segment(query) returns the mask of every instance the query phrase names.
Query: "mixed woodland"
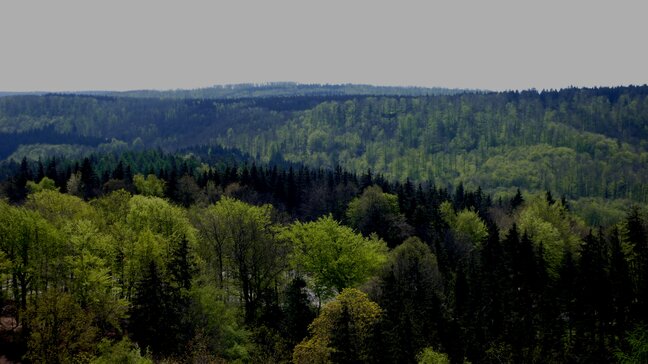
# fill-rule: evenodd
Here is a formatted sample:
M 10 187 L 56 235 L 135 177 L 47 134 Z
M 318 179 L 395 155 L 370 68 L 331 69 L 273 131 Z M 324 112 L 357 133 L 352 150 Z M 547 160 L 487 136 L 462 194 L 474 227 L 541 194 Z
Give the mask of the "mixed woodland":
M 97 95 L 29 95 L 0 97 L 0 214 L 0 352 L 7 360 L 38 363 L 547 363 L 639 363 L 648 361 L 648 115 L 648 87 L 635 87 L 494 93 L 470 92 L 448 95 L 364 95 L 272 96 L 235 99 Z

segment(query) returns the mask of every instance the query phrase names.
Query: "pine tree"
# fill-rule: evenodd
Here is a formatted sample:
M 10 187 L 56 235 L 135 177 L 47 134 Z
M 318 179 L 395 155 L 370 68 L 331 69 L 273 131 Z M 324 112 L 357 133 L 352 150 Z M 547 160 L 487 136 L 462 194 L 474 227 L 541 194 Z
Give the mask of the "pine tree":
M 92 163 L 89 158 L 84 158 L 83 162 L 80 169 L 81 175 L 81 179 L 83 191 L 83 196 L 86 200 L 91 198 L 96 197 L 99 191 L 99 179 L 94 170 L 92 166 Z
M 578 275 L 578 289 L 576 295 L 578 310 L 582 313 L 576 323 L 577 334 L 575 345 L 575 351 L 581 351 L 588 362 L 610 362 L 611 356 L 606 343 L 608 325 L 611 313 L 610 304 L 610 286 L 608 274 L 607 254 L 606 247 L 601 234 L 595 235 L 590 231 L 581 248 L 581 257 Z
M 638 319 L 644 322 L 648 322 L 648 239 L 644 225 L 639 212 L 639 208 L 635 206 L 631 209 L 626 218 L 626 239 L 632 248 L 635 258 L 631 265 L 632 276 L 634 280 L 635 302 L 633 309 L 633 316 Z
M 431 345 L 439 345 L 438 327 L 442 319 L 442 310 L 439 297 L 442 292 L 441 276 L 438 270 L 436 259 L 427 245 L 416 238 L 410 238 L 392 252 L 389 262 L 380 276 L 379 293 L 376 301 L 384 310 L 383 336 L 388 354 L 388 361 L 402 363 L 415 363 L 417 354 L 424 348 Z
M 18 173 L 11 180 L 7 189 L 7 195 L 9 198 L 9 200 L 15 203 L 23 201 L 27 195 L 27 181 L 33 180 L 33 177 L 31 169 L 26 158 L 23 158 L 20 165 Z
M 45 172 L 43 164 L 40 158 L 39 157 L 37 164 L 37 172 L 35 180 L 35 182 L 40 182 L 45 176 Z
M 553 205 L 556 202 L 553 197 L 550 191 L 548 189 L 545 193 L 545 198 L 549 205 Z
M 614 334 L 611 338 L 618 337 L 622 337 L 628 328 L 628 323 L 630 308 L 632 301 L 632 288 L 628 265 L 622 248 L 618 230 L 615 226 L 610 234 L 609 241 L 610 260 L 609 275 L 611 291 L 612 306 L 614 310 L 613 315 Z
M 141 348 L 150 348 L 156 356 L 162 357 L 181 352 L 184 345 L 183 335 L 187 330 L 183 328 L 183 319 L 182 315 L 184 308 L 179 299 L 178 291 L 169 285 L 165 280 L 155 261 L 151 260 L 144 275 L 137 285 L 135 295 L 132 301 L 130 328 L 133 338 Z
M 315 313 L 310 304 L 310 300 L 306 291 L 306 282 L 301 278 L 294 278 L 286 289 L 285 296 L 285 301 L 283 311 L 284 318 L 283 323 L 283 331 L 285 336 L 288 337 L 292 345 L 297 344 L 307 336 L 308 332 L 308 326 L 315 317 Z
M 123 162 L 120 160 L 117 165 L 113 171 L 111 175 L 112 178 L 118 180 L 123 180 L 125 177 L 125 173 L 124 169 Z
M 173 282 L 181 289 L 188 290 L 191 288 L 192 274 L 193 269 L 192 268 L 189 256 L 189 251 L 188 240 L 184 235 L 173 251 L 168 267 Z
M 514 197 L 511 200 L 509 206 L 509 213 L 511 213 L 515 211 L 519 206 L 521 206 L 524 201 L 520 189 L 518 188 L 516 193 Z

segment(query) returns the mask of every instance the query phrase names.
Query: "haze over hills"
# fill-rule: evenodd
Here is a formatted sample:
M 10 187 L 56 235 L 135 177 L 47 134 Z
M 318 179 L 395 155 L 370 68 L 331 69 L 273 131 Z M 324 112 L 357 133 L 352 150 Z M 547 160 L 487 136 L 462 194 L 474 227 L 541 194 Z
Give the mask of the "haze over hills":
M 165 98 L 180 99 L 184 98 L 207 99 L 228 99 L 262 97 L 320 96 L 358 95 L 405 96 L 418 96 L 454 94 L 478 90 L 457 89 L 438 87 L 384 86 L 380 86 L 360 84 L 302 84 L 291 82 L 272 82 L 270 83 L 215 85 L 210 87 L 190 89 L 154 90 L 104 91 L 99 90 L 95 91 L 87 90 L 83 91 L 63 92 L 61 94 L 94 95 L 154 98 Z M 48 91 L 18 92 L 0 91 L 0 96 L 41 95 L 60 92 Z
M 275 83 L 250 84 L 218 85 L 211 87 L 188 90 L 169 90 L 165 91 L 145 90 L 138 90 L 115 93 L 114 95 L 122 96 L 137 97 L 182 98 L 217 99 L 229 99 L 259 97 L 281 97 L 304 96 L 330 96 L 343 95 L 418 96 L 455 94 L 465 92 L 469 90 L 434 87 L 378 86 L 355 84 L 301 84 L 289 82 L 273 82 Z

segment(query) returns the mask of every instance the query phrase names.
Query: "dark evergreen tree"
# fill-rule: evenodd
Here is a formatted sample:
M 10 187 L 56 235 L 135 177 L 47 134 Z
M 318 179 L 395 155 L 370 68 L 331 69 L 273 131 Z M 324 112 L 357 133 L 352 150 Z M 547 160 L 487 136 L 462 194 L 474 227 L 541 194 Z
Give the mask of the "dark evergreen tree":
M 191 286 L 193 268 L 190 261 L 188 241 L 186 237 L 183 237 L 173 251 L 172 256 L 169 262 L 168 269 L 171 275 L 172 280 L 179 289 L 189 290 Z
M 56 158 L 51 158 L 47 163 L 46 171 L 45 176 L 49 178 L 54 181 L 57 186 L 61 186 L 62 182 L 58 171 L 57 166 Z
M 45 176 L 45 170 L 42 162 L 40 158 L 39 158 L 37 162 L 37 174 L 36 172 L 35 182 L 40 182 Z
M 111 176 L 113 179 L 122 180 L 125 178 L 125 172 L 123 164 L 124 163 L 120 160 L 115 168 L 112 173 Z
M 609 324 L 612 313 L 610 307 L 611 292 L 608 274 L 608 254 L 605 243 L 601 234 L 595 236 L 590 230 L 581 247 L 581 256 L 578 274 L 576 295 L 578 319 L 575 323 L 576 333 L 574 345 L 574 351 L 584 362 L 603 363 L 609 363 L 612 359 L 610 348 L 607 341 L 608 337 Z
M 311 306 L 309 298 L 306 289 L 306 282 L 301 278 L 294 278 L 286 289 L 283 311 L 284 320 L 283 321 L 283 332 L 293 346 L 307 336 L 308 332 L 308 326 L 315 317 L 315 313 Z
M 124 179 L 130 186 L 133 182 L 133 172 L 130 164 L 128 164 L 124 173 Z
M 185 308 L 181 304 L 177 290 L 167 283 L 155 262 L 150 261 L 142 279 L 138 282 L 130 313 L 130 322 L 129 327 L 133 338 L 143 350 L 150 348 L 159 358 L 180 353 L 182 352 L 186 339 L 185 335 L 187 330 L 183 326 L 183 313 Z
M 517 209 L 524 201 L 520 189 L 518 188 L 516 193 L 514 197 L 510 200 L 509 207 L 509 212 L 511 213 Z
M 438 270 L 436 259 L 431 252 L 429 247 L 416 238 L 410 238 L 394 250 L 386 267 L 381 274 L 376 301 L 384 310 L 383 338 L 385 342 L 388 362 L 409 363 L 416 363 L 416 355 L 424 348 L 430 346 L 438 347 L 441 343 L 438 333 L 440 323 L 443 318 L 440 295 L 443 289 L 441 276 Z
M 368 169 L 366 173 L 361 176 L 359 188 L 362 190 L 366 189 L 365 188 L 373 185 L 373 178 L 372 174 L 371 169 Z
M 83 162 L 80 168 L 83 193 L 84 198 L 87 200 L 96 197 L 99 193 L 99 186 L 100 182 L 98 177 L 95 172 L 91 162 L 89 158 L 84 158 Z
M 165 194 L 169 199 L 175 200 L 176 194 L 177 196 L 178 178 L 179 178 L 177 170 L 175 164 L 173 164 L 172 168 L 165 185 L 166 189 Z
M 647 231 L 640 215 L 639 208 L 635 206 L 630 209 L 626 219 L 626 239 L 632 248 L 635 258 L 630 267 L 633 279 L 635 296 L 633 311 L 633 316 L 637 319 L 643 322 L 648 322 L 648 240 Z
M 33 180 L 32 172 L 30 167 L 26 158 L 22 159 L 19 169 L 17 173 L 9 182 L 7 190 L 7 195 L 10 201 L 15 203 L 22 202 L 26 198 L 27 194 L 27 181 Z
M 612 321 L 613 329 L 611 347 L 617 346 L 616 338 L 623 337 L 626 331 L 630 329 L 628 325 L 631 306 L 633 297 L 632 293 L 633 289 L 628 265 L 622 247 L 618 229 L 616 227 L 612 229 L 609 238 L 609 253 L 610 257 L 609 268 L 609 278 L 611 293 L 611 304 L 614 311 L 612 314 L 613 319 Z

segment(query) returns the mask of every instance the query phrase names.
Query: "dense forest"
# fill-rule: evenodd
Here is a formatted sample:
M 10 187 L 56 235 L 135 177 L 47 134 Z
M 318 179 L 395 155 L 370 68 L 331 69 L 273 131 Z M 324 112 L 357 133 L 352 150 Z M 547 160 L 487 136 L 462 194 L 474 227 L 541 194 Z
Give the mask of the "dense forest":
M 366 86 L 270 84 L 221 87 L 189 91 L 28 95 L 0 96 L 0 360 L 40 363 L 151 363 L 641 363 L 648 359 L 648 86 L 513 92 L 460 92 L 456 90 L 380 88 Z
M 11 361 L 60 363 L 237 362 L 264 363 L 565 363 L 645 363 L 648 351 L 648 220 L 645 209 L 629 206 L 621 220 L 608 226 L 590 226 L 571 210 L 570 201 L 549 191 L 534 194 L 517 192 L 510 198 L 494 198 L 480 189 L 469 189 L 460 184 L 452 190 L 429 182 L 396 181 L 371 172 L 354 173 L 339 167 L 330 170 L 285 163 L 278 165 L 258 164 L 247 155 L 207 146 L 188 153 L 166 153 L 160 150 L 92 154 L 85 158 L 50 158 L 5 165 L 0 208 L 0 297 L 2 308 L 0 351 Z
M 354 95 L 263 97 L 232 99 L 182 99 L 57 95 L 0 97 L 0 158 L 22 159 L 57 154 L 80 156 L 95 151 L 108 152 L 159 147 L 169 151 L 201 145 L 219 145 L 240 150 L 265 163 L 275 163 L 283 159 L 315 168 L 340 166 L 355 172 L 370 170 L 394 180 L 432 181 L 437 185 L 452 188 L 461 183 L 472 189 L 479 187 L 495 196 L 510 198 L 518 188 L 532 192 L 551 190 L 587 205 L 618 199 L 645 203 L 648 199 L 648 143 L 648 86 L 489 93 L 464 93 L 453 95 L 416 96 L 368 96 Z

